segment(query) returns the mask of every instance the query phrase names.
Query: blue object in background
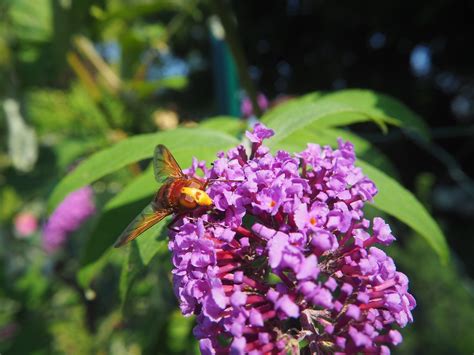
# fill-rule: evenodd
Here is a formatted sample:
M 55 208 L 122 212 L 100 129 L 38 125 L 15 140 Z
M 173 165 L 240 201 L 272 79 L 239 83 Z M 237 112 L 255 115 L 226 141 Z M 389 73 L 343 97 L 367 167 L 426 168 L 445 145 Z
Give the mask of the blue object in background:
M 412 51 L 410 57 L 410 64 L 412 71 L 416 76 L 421 77 L 427 76 L 431 71 L 432 67 L 431 56 L 431 51 L 429 47 L 425 45 L 417 45 Z
M 241 117 L 240 106 L 240 88 L 236 66 L 229 49 L 224 40 L 224 31 L 220 22 L 217 18 L 213 17 L 209 21 L 211 37 L 210 35 L 212 58 L 215 96 L 217 100 L 218 114 L 229 115 L 237 117 Z

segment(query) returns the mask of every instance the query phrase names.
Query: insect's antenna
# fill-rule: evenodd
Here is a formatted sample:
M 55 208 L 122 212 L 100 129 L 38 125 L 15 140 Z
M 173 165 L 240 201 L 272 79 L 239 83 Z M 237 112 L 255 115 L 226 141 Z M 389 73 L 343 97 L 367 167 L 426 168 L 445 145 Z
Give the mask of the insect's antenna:
M 240 180 L 224 179 L 208 179 L 208 183 L 223 182 L 244 182 L 244 180 Z

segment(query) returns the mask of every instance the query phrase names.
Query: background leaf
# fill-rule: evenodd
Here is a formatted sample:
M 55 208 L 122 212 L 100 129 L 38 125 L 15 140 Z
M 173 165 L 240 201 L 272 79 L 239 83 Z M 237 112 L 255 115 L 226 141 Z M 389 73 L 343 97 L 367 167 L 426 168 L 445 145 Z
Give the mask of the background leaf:
M 127 84 L 126 87 L 128 89 L 136 92 L 140 97 L 142 99 L 154 94 L 156 94 L 159 90 L 168 89 L 181 90 L 187 86 L 188 82 L 187 78 L 183 76 L 171 76 L 166 78 L 150 81 L 133 81 Z
M 262 122 L 275 131 L 275 136 L 270 139 L 268 144 L 275 144 L 298 131 L 304 128 L 320 129 L 324 128 L 342 126 L 361 122 L 372 121 L 380 126 L 382 130 L 386 131 L 386 124 L 400 125 L 405 128 L 416 132 L 427 140 L 428 131 L 422 119 L 400 102 L 388 96 L 367 90 L 344 90 L 333 93 L 313 93 L 285 103 L 270 111 L 262 117 Z
M 203 128 L 210 129 L 227 133 L 235 137 L 239 136 L 243 133 L 247 126 L 246 122 L 238 118 L 230 116 L 215 116 L 217 117 L 212 117 L 205 120 L 198 125 Z
M 178 128 L 174 130 L 170 131 L 139 135 L 126 139 L 116 144 L 93 155 L 89 158 L 85 160 L 73 171 L 62 180 L 57 186 L 50 197 L 48 205 L 50 213 L 61 200 L 62 201 L 67 194 L 81 187 L 91 183 L 129 164 L 152 156 L 154 147 L 160 143 L 166 145 L 175 155 L 180 153 L 180 151 L 185 151 L 188 155 L 193 149 L 197 151 L 204 147 L 215 152 L 220 149 L 224 149 L 233 145 L 238 141 L 233 137 L 224 133 L 211 130 L 201 129 Z
M 295 132 L 311 125 L 314 127 L 317 125 L 321 128 L 338 126 L 367 121 L 373 121 L 379 125 L 383 130 L 386 130 L 386 123 L 394 124 L 398 124 L 400 121 L 388 116 L 381 116 L 375 115 L 369 110 L 343 102 L 339 102 L 335 100 L 328 100 L 323 98 L 318 97 L 314 100 L 303 98 L 303 102 L 293 102 L 282 104 L 286 106 L 280 109 L 276 112 L 271 111 L 262 117 L 262 122 L 275 131 L 275 135 L 266 144 L 271 144 L 283 140 Z
M 370 114 L 371 116 L 393 118 L 400 122 L 403 128 L 417 133 L 426 139 L 430 138 L 428 128 L 424 120 L 400 101 L 388 95 L 369 90 L 355 89 L 349 89 L 330 93 L 324 96 L 320 101 L 327 100 L 334 101 L 350 105 Z
M 26 42 L 43 42 L 48 40 L 52 35 L 52 0 L 40 0 L 31 2 L 27 0 L 16 0 L 11 2 L 11 7 L 9 11 L 10 18 L 12 22 L 14 32 L 18 38 Z
M 144 173 L 138 176 L 119 193 L 110 200 L 104 207 L 98 222 L 94 230 L 89 236 L 83 248 L 80 261 L 81 267 L 78 273 L 78 281 L 84 287 L 88 287 L 96 274 L 104 267 L 112 253 L 117 253 L 120 251 L 112 248 L 112 245 L 120 234 L 138 213 L 150 202 L 152 194 L 157 188 L 157 184 L 154 179 L 152 169 L 147 169 Z
M 396 181 L 378 169 L 371 165 L 359 160 L 356 164 L 362 168 L 365 174 L 374 181 L 379 191 L 374 200 L 373 206 L 378 209 L 386 213 L 395 217 L 409 226 L 425 239 L 432 248 L 436 251 L 443 262 L 446 263 L 449 258 L 449 250 L 443 233 L 435 221 L 412 193 L 401 185 Z
M 123 261 L 122 271 L 120 276 L 119 291 L 122 304 L 126 302 L 129 291 L 137 277 L 142 273 L 148 263 L 155 254 L 153 254 L 146 264 L 141 254 L 138 246 L 140 241 L 136 240 L 128 245 L 127 257 Z M 148 235 L 142 235 L 143 239 L 142 245 L 150 242 L 150 236 L 158 234 L 157 228 L 162 229 L 162 225 L 156 225 L 143 234 L 150 234 Z M 160 240 L 155 247 L 155 252 L 159 251 L 163 252 L 167 251 L 167 240 Z

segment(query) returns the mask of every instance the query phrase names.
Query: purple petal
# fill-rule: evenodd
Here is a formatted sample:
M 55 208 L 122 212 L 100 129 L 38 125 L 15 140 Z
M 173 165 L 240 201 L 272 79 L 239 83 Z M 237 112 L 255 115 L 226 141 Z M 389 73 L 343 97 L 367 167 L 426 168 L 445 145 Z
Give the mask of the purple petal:
M 296 276 L 297 276 L 298 281 L 299 280 L 310 278 L 314 278 L 313 279 L 317 277 L 319 273 L 319 267 L 318 269 L 317 259 L 315 255 L 311 255 L 305 259 L 301 264 L 298 272 Z
M 210 339 L 201 339 L 199 342 L 199 347 L 202 355 L 215 355 L 216 353 L 215 349 L 214 348 Z
M 281 309 L 288 316 L 294 318 L 298 318 L 299 316 L 299 307 L 286 295 L 284 295 L 278 300 L 276 305 L 277 309 Z
M 257 310 L 253 308 L 250 311 L 250 317 L 249 315 L 250 322 L 253 326 L 257 326 L 262 327 L 264 324 L 263 318 L 260 312 Z
M 253 143 L 261 143 L 264 139 L 272 137 L 274 135 L 274 131 L 270 129 L 269 129 L 262 124 L 261 123 L 257 123 L 253 128 L 252 132 L 247 131 L 246 133 L 246 137 Z

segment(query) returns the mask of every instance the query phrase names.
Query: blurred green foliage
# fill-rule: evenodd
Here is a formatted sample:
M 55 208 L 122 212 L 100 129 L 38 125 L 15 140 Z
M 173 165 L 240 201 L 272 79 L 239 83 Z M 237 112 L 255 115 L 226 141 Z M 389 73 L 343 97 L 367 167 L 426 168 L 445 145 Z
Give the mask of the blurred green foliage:
M 119 232 L 146 204 L 157 187 L 148 165 L 155 144 L 166 142 L 183 166 L 189 165 L 193 156 L 210 161 L 218 150 L 227 149 L 240 141 L 247 122 L 234 118 L 221 116 L 197 122 L 187 122 L 187 116 L 176 122 L 164 113 L 177 115 L 172 95 L 191 86 L 189 59 L 184 70 L 170 70 L 169 58 L 173 56 L 174 42 L 193 43 L 193 32 L 207 32 L 206 22 L 211 14 L 207 2 L 176 0 L 159 1 L 135 0 L 70 1 L 66 0 L 6 0 L 0 4 L 0 190 L 0 352 L 15 354 L 90 354 L 189 354 L 199 352 L 192 334 L 194 319 L 180 316 L 170 280 L 171 265 L 162 223 L 124 250 L 111 250 L 110 246 Z M 337 135 L 355 141 L 357 153 L 376 171 L 388 193 L 395 191 L 411 201 L 417 200 L 396 181 L 397 170 L 381 151 L 346 127 L 350 124 L 373 121 L 385 130 L 394 125 L 428 136 L 425 122 L 396 100 L 370 91 L 344 91 L 334 94 L 313 93 L 282 105 L 267 113 L 263 120 L 278 132 L 270 147 L 299 149 L 310 140 L 323 144 L 334 144 Z M 403 224 L 393 221 L 394 228 L 402 238 L 399 247 L 390 251 L 411 280 L 411 286 L 419 304 L 415 315 L 416 323 L 404 332 L 406 340 L 399 353 L 468 353 L 474 348 L 471 337 L 465 336 L 466 330 L 474 328 L 473 293 L 466 276 L 459 272 L 456 261 L 443 265 L 425 240 L 412 235 Z M 86 184 L 91 184 L 95 191 L 98 214 L 71 236 L 65 249 L 50 257 L 41 249 L 41 228 L 23 239 L 14 228 L 15 217 L 22 212 L 31 212 L 44 222 L 49 210 L 70 192 Z M 32 172 L 17 170 L 6 138 L 11 132 L 3 105 L 5 99 L 12 99 L 20 105 L 25 127 L 33 128 L 38 138 L 39 157 Z M 409 211 L 416 221 L 403 214 L 402 207 L 381 200 L 379 209 L 399 218 L 422 234 L 427 225 L 433 231 L 422 236 L 446 259 L 448 254 L 442 233 L 420 204 Z M 419 197 L 429 210 L 429 187 Z M 209 107 L 201 107 L 207 116 L 212 116 Z M 197 53 L 191 52 L 182 55 L 187 60 Z M 297 124 L 287 119 L 298 118 Z

